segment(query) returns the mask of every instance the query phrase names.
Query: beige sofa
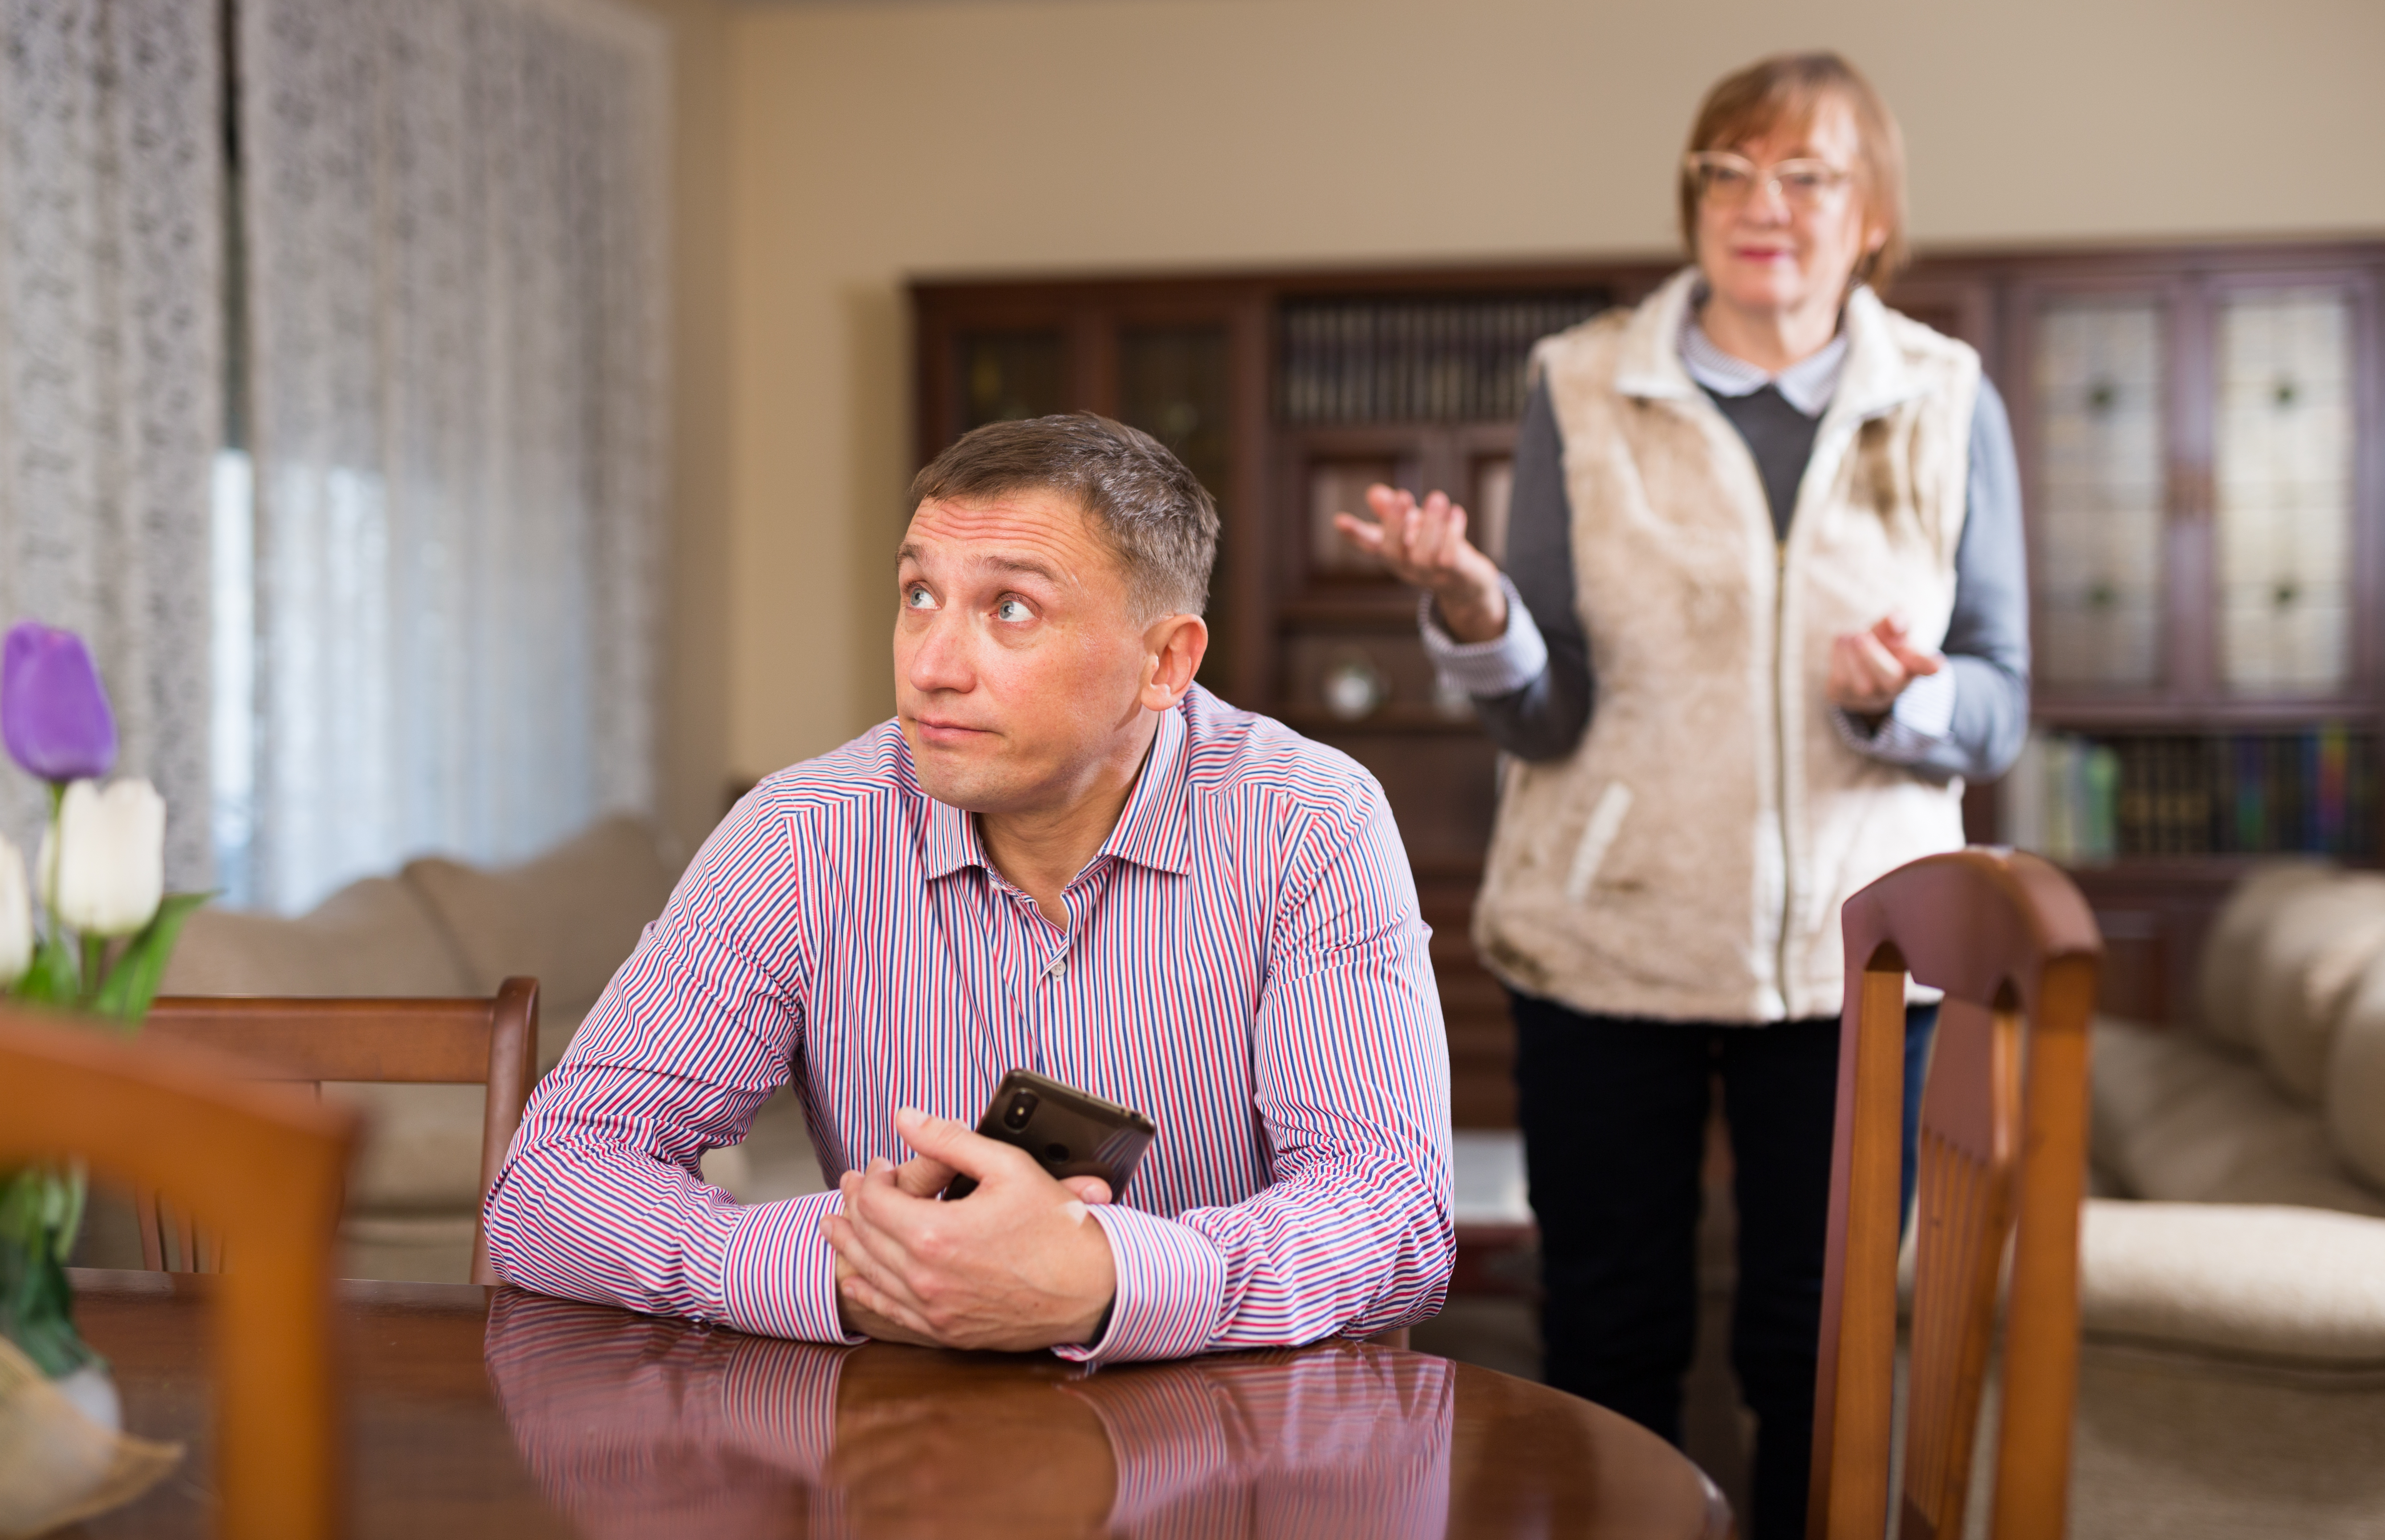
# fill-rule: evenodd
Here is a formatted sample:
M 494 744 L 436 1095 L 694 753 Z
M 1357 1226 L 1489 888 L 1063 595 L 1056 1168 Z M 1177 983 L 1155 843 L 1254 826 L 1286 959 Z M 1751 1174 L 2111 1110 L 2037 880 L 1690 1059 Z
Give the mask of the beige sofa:
M 522 865 L 489 870 L 442 858 L 415 859 L 394 876 L 368 878 L 342 889 L 305 916 L 286 918 L 209 908 L 192 917 L 163 983 L 168 994 L 420 996 L 491 995 L 508 974 L 534 975 L 541 984 L 540 1069 L 550 1068 L 648 923 L 662 911 L 683 862 L 663 836 L 644 820 L 617 816 Z M 369 1123 L 351 1189 L 344 1270 L 350 1276 L 462 1281 L 468 1273 L 479 1164 L 483 1093 L 476 1086 L 356 1086 L 329 1091 L 365 1105 Z M 117 1261 L 106 1224 L 96 1224 L 86 1260 Z
M 2094 1028 L 2092 1151 L 2096 1189 L 2082 1229 L 2082 1358 L 2073 1534 L 2079 1536 L 2385 1536 L 2385 877 L 2295 863 L 2259 870 L 2241 886 L 2217 921 L 2202 959 L 2198 1019 L 2166 1030 L 2104 1019 Z

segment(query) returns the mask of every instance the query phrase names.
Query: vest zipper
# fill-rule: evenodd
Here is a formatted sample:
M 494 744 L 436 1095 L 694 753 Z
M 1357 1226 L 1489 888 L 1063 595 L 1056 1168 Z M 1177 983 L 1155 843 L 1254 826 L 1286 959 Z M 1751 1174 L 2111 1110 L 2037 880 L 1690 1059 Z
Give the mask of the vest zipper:
M 1781 1000 L 1785 1019 L 1790 1015 L 1789 960 L 1793 887 L 1787 787 L 1790 747 L 1786 719 L 1788 700 L 1781 684 L 1785 668 L 1787 539 L 1776 539 L 1775 651 L 1772 682 L 1776 696 L 1775 723 L 1776 751 L 1776 817 L 1781 857 L 1781 905 L 1776 945 L 1776 987 Z

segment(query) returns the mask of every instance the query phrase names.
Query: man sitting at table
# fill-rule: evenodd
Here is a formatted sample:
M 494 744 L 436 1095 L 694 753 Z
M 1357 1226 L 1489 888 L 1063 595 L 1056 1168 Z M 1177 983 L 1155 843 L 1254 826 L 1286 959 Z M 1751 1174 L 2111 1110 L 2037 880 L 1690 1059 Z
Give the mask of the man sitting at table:
M 491 1258 L 505 1277 L 530 1289 L 803 1340 L 897 1340 L 1127 1361 L 1373 1333 L 1431 1315 L 1454 1260 L 1446 1045 L 1412 874 L 1379 784 L 1344 756 L 1221 702 L 1192 682 L 1208 640 L 1203 612 L 1218 523 L 1209 494 L 1154 439 L 1082 413 L 979 428 L 920 471 L 896 568 L 895 720 L 764 781 L 722 823 L 532 1100 L 485 1214 Z M 1094 1178 L 1052 1179 L 1024 1152 L 978 1135 L 972 1125 L 1010 1068 L 1027 1068 L 1149 1114 L 1160 1132 L 1118 1202 Z M 831 1192 L 748 1207 L 700 1180 L 701 1154 L 743 1140 L 757 1107 L 793 1077 Z M 980 1183 L 966 1199 L 936 1198 L 955 1171 Z

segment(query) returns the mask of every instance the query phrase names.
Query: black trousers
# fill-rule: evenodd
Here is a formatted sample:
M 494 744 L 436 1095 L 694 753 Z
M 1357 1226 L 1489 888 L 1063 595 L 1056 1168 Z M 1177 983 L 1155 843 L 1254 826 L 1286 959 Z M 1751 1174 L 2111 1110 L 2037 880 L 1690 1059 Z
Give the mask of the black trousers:
M 1517 1075 L 1531 1202 L 1541 1229 L 1546 1379 L 1630 1418 L 1679 1445 L 1684 1378 L 1692 1359 L 1697 1315 L 1696 1239 L 1710 1084 L 1718 1072 L 1733 1155 L 1739 1265 L 1729 1357 L 1744 1399 L 1758 1420 L 1751 1505 L 1741 1530 L 1754 1540 L 1792 1540 L 1804 1533 L 1841 1023 L 1826 1018 L 1753 1027 L 1594 1017 L 1520 994 L 1512 1000 L 1518 1036 Z M 1915 1109 L 1935 1007 L 1908 1011 L 1905 1178 L 1909 1203 Z

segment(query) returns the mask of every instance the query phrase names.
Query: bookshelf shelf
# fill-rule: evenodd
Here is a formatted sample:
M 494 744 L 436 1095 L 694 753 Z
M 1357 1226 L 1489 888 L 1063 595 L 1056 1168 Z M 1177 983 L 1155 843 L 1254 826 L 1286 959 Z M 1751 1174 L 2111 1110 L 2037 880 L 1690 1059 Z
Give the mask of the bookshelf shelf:
M 1354 735 L 1405 735 L 1485 737 L 1480 725 L 1469 716 L 1451 716 L 1430 707 L 1404 707 L 1385 706 L 1364 717 L 1349 719 L 1307 707 L 1288 707 L 1280 714 L 1280 720 L 1305 734 L 1328 740 Z
M 1277 430 L 1282 443 L 1316 453 L 1331 455 L 1372 452 L 1397 454 L 1411 452 L 1420 436 L 1430 435 L 1472 446 L 1512 452 L 1516 425 L 1505 422 L 1456 423 L 1418 420 L 1400 422 L 1388 421 L 1360 425 L 1281 425 Z
M 1326 626 L 1357 630 L 1383 630 L 1412 635 L 1417 622 L 1417 600 L 1408 591 L 1380 584 L 1352 584 L 1336 587 L 1321 587 L 1281 600 L 1276 608 L 1281 620 L 1290 625 Z
M 2291 730 L 2329 722 L 2352 728 L 2372 727 L 2380 718 L 2379 707 L 2372 701 L 2332 700 L 2317 702 L 2239 701 L 2178 707 L 2159 702 L 2128 703 L 2039 702 L 2032 707 L 2032 719 L 2042 726 L 2093 735 L 2115 735 L 2178 732 L 2210 733 Z
M 2231 884 L 2271 857 L 2254 855 L 2196 855 L 2185 856 L 2123 858 L 2102 862 L 2074 861 L 2057 863 L 2077 880 L 2118 883 L 2175 883 Z

